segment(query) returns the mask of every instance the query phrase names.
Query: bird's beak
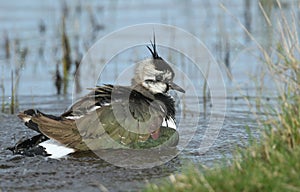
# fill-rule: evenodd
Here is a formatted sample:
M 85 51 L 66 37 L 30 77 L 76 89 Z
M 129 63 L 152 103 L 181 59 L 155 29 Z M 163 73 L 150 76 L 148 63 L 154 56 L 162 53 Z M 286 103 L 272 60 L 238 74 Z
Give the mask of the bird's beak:
M 172 82 L 170 82 L 169 85 L 170 88 L 176 90 L 180 92 L 185 93 L 185 90 L 176 84 Z

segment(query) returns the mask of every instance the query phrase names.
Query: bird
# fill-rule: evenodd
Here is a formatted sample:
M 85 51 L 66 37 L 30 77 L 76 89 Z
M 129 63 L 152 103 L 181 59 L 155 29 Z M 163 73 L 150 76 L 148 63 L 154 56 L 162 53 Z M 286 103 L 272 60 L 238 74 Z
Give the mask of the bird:
M 174 78 L 175 74 L 168 62 L 158 55 L 156 44 L 154 35 L 153 42 L 150 41 L 151 44 L 146 46 L 152 56 L 136 63 L 134 74 L 129 86 L 106 84 L 92 88 L 89 93 L 78 100 L 59 116 L 44 113 L 38 110 L 33 109 L 29 109 L 19 113 L 18 116 L 25 124 L 29 129 L 34 130 L 38 134 L 28 139 L 21 140 L 12 147 L 7 148 L 15 154 L 20 154 L 26 156 L 32 156 L 41 155 L 56 159 L 61 158 L 73 153 L 85 151 L 91 151 L 105 149 L 148 149 L 164 147 L 177 147 L 179 139 L 175 116 L 175 100 L 170 94 L 170 89 L 184 93 L 186 91 L 178 85 L 174 83 Z

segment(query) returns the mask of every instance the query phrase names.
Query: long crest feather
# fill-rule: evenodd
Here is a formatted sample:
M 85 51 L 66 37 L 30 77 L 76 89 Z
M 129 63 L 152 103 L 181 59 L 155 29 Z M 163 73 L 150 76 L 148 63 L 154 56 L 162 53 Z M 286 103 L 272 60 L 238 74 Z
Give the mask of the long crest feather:
M 155 33 L 153 33 L 153 43 L 150 39 L 151 47 L 147 46 L 148 49 L 151 53 L 153 57 L 153 59 L 161 59 L 161 58 L 158 54 L 156 48 Z M 151 48 L 152 46 L 152 50 Z

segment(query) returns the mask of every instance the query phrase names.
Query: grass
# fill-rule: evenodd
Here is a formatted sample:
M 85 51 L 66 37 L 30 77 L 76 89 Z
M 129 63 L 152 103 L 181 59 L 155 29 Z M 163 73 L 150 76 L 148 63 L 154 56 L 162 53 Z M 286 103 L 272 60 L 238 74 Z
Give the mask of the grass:
M 275 56 L 270 54 L 266 51 L 258 44 L 258 48 L 262 54 L 262 61 L 266 66 L 267 70 L 271 73 L 275 83 L 276 81 L 279 97 L 277 106 L 273 107 L 265 106 L 261 106 L 270 114 L 266 120 L 259 120 L 263 129 L 261 138 L 257 141 L 253 140 L 247 148 L 236 151 L 233 159 L 230 165 L 216 167 L 208 169 L 200 165 L 190 165 L 180 173 L 175 175 L 171 175 L 159 184 L 149 184 L 144 191 L 300 191 L 300 163 L 299 159 L 300 155 L 300 61 L 297 57 L 300 53 L 300 49 L 297 30 L 296 26 L 300 24 L 295 19 L 289 23 L 283 14 L 282 16 L 278 32 L 280 36 L 280 41 L 271 48 L 276 52 Z M 250 33 L 251 40 L 254 40 Z M 277 6 L 280 7 L 279 1 Z

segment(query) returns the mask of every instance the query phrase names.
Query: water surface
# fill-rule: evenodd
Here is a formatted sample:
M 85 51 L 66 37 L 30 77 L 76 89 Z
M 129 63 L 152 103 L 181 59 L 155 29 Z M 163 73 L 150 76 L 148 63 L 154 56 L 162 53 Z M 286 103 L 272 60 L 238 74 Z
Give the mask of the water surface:
M 0 113 L 0 191 L 38 191 L 42 190 L 57 191 L 106 191 L 140 190 L 148 181 L 157 182 L 171 174 L 180 172 L 183 163 L 194 162 L 210 167 L 218 162 L 232 159 L 233 151 L 238 147 L 246 147 L 250 137 L 247 129 L 253 137 L 259 139 L 259 126 L 256 118 L 264 118 L 264 112 L 259 105 L 264 103 L 272 105 L 276 102 L 273 81 L 269 75 L 263 75 L 264 68 L 259 58 L 261 56 L 255 45 L 241 28 L 241 24 L 246 26 L 260 44 L 266 49 L 278 40 L 277 33 L 270 30 L 256 1 L 196 1 L 93 1 L 37 1 L 31 0 L 21 3 L 15 0 L 0 2 L 0 34 L 1 38 L 0 65 L 1 102 L 8 111 L 11 100 L 11 86 L 16 87 L 17 112 L 30 108 L 35 108 L 47 113 L 60 115 L 72 102 L 72 86 L 69 86 L 65 96 L 57 96 L 53 80 L 57 63 L 61 73 L 61 18 L 65 13 L 67 30 L 70 40 L 73 62 L 84 55 L 96 40 L 113 31 L 129 25 L 145 23 L 161 23 L 173 25 L 184 29 L 199 38 L 212 54 L 221 69 L 225 85 L 226 95 L 218 100 L 204 102 L 203 95 L 208 95 L 203 90 L 205 79 L 205 71 L 197 72 L 188 59 L 175 51 L 160 46 L 161 55 L 172 62 L 184 72 L 195 87 L 196 95 L 177 96 L 178 108 L 177 118 L 181 121 L 180 128 L 182 132 L 181 139 L 191 141 L 185 146 L 180 148 L 181 152 L 175 159 L 153 168 L 136 170 L 117 167 L 106 162 L 91 154 L 83 154 L 79 156 L 71 156 L 65 159 L 57 160 L 41 157 L 33 157 L 13 156 L 6 148 L 12 146 L 23 137 L 30 137 L 36 133 L 27 129 L 15 114 Z M 107 71 L 99 80 L 99 84 L 112 83 L 124 69 L 135 61 L 149 56 L 146 47 L 139 46 L 126 51 L 112 59 Z M 211 123 L 223 116 L 223 111 L 211 111 L 215 102 L 226 101 L 224 122 L 215 132 L 215 140 L 205 153 L 198 153 L 207 138 L 206 131 L 211 128 Z M 279 11 L 273 4 L 271 9 L 265 8 L 271 16 L 271 22 L 277 22 Z M 298 11 L 293 0 L 285 4 L 282 12 Z M 104 49 L 99 55 L 103 56 L 101 62 L 108 62 Z M 181 107 L 184 105 L 198 107 L 197 113 L 193 113 L 193 109 Z M 152 31 L 144 35 L 148 42 L 152 37 Z M 9 57 L 5 49 L 7 40 L 9 44 Z M 197 118 L 196 127 L 189 124 Z M 263 96 L 260 104 L 256 98 Z M 191 52 L 198 51 L 190 47 Z M 11 71 L 15 75 L 12 81 Z M 129 35 L 128 40 L 135 37 Z M 71 73 L 76 69 L 73 65 Z M 221 4 L 229 11 L 225 11 Z

